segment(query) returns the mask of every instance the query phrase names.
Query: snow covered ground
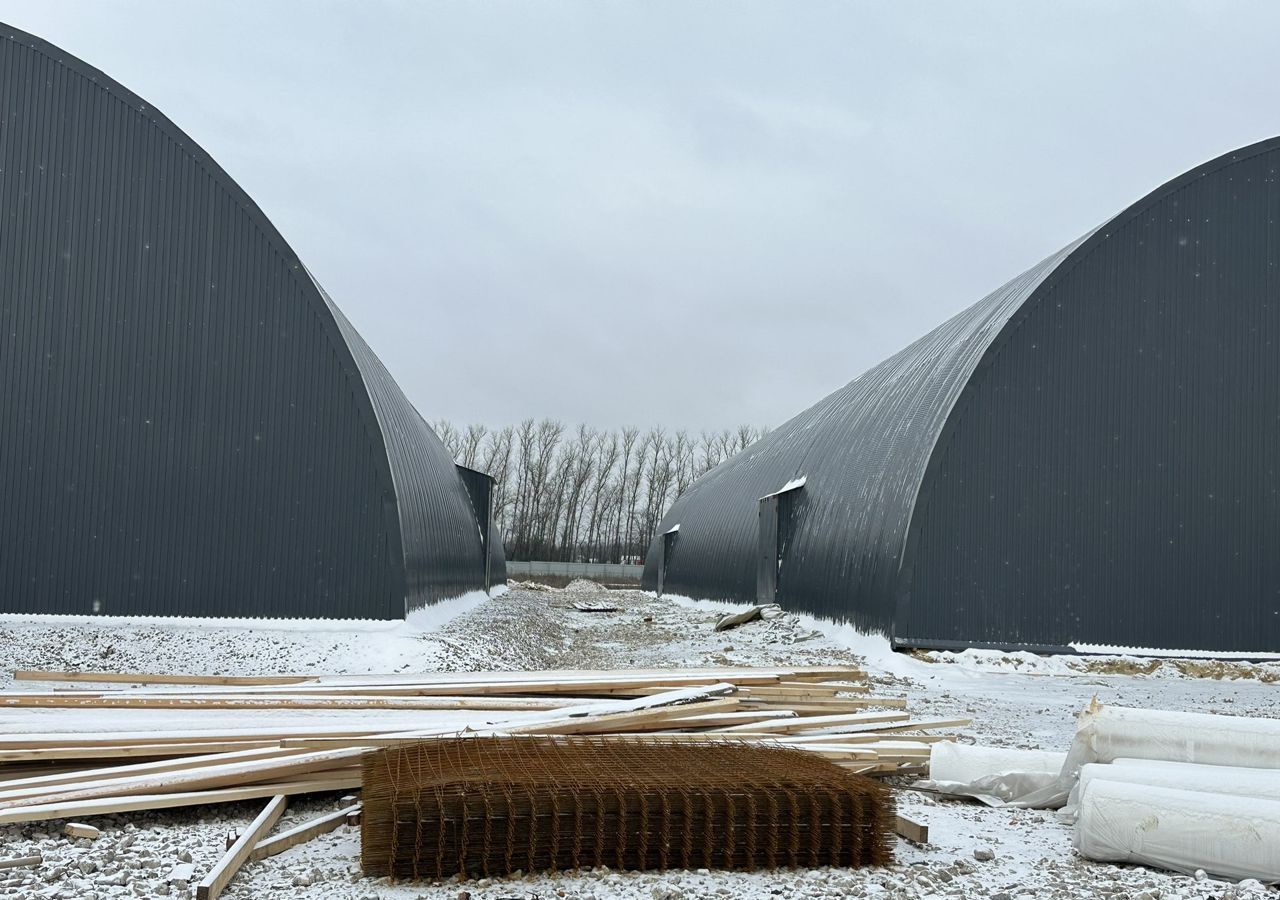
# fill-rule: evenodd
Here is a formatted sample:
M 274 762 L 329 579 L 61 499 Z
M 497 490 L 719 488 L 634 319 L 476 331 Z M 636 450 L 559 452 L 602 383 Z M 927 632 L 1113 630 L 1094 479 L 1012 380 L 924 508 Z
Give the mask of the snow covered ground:
M 1047 660 L 1022 654 L 890 654 L 883 641 L 792 614 L 718 633 L 712 630 L 722 606 L 655 598 L 637 591 L 609 592 L 618 613 L 580 613 L 571 605 L 597 589 L 576 585 L 563 591 L 515 589 L 491 600 L 463 598 L 404 624 L 325 622 L 218 622 L 1 617 L 0 689 L 21 690 L 6 674 L 16 668 L 82 669 L 216 674 L 345 673 L 443 670 L 862 663 L 869 667 L 881 693 L 909 697 L 910 708 L 925 717 L 973 717 L 973 726 L 957 730 L 963 739 L 1002 746 L 1065 749 L 1074 730 L 1074 715 L 1095 695 L 1102 703 L 1280 717 L 1280 665 L 1140 660 L 1121 657 Z M 353 898 L 498 900 L 502 898 L 760 898 L 1031 898 L 1110 897 L 1177 898 L 1280 897 L 1280 892 L 1126 867 L 1091 864 L 1073 856 L 1070 830 L 1038 812 L 999 810 L 902 791 L 901 809 L 930 825 L 929 847 L 899 843 L 898 864 L 888 869 L 741 873 L 676 872 L 661 874 L 598 872 L 439 884 L 390 884 L 360 876 L 358 834 L 347 828 L 243 869 L 223 896 L 234 898 Z M 39 898 L 191 897 L 188 881 L 168 881 L 173 866 L 191 861 L 197 881 L 222 852 L 226 832 L 244 826 L 261 806 L 254 803 L 186 811 L 101 817 L 91 822 L 104 830 L 96 842 L 64 838 L 58 822 L 0 827 L 1 858 L 43 854 L 42 868 L 0 870 L 0 897 Z M 295 800 L 279 829 L 338 807 L 336 796 Z M 31 723 L 5 714 L 0 728 L 31 728 Z

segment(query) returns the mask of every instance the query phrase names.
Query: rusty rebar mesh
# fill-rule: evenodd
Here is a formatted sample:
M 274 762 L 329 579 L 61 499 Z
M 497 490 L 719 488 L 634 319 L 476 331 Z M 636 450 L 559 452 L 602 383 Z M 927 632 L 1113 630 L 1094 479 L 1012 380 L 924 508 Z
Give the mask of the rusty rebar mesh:
M 891 794 L 885 786 L 804 751 L 760 746 L 738 741 L 688 743 L 504 736 L 437 740 L 367 753 L 363 762 L 362 865 L 368 875 L 418 879 L 574 869 L 602 865 L 617 869 L 654 870 L 697 868 L 747 869 L 830 865 L 856 867 L 890 862 L 895 814 Z

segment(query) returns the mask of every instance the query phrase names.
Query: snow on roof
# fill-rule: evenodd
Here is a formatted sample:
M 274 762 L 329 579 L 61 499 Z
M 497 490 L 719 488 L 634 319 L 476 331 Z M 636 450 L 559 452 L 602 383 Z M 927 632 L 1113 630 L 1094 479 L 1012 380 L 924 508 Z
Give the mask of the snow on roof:
M 803 487 L 807 481 L 807 476 L 801 476 L 786 483 L 783 487 L 776 491 L 759 498 L 763 500 Z

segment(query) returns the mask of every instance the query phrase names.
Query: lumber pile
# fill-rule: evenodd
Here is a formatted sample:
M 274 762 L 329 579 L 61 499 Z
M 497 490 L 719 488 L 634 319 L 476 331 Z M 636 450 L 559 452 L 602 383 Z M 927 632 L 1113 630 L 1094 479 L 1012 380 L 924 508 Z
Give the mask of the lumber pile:
M 661 744 L 733 741 L 801 751 L 854 773 L 874 775 L 919 774 L 927 767 L 931 744 L 947 736 L 929 732 L 968 724 L 967 720 L 913 717 L 900 698 L 874 696 L 861 670 L 838 666 L 393 674 L 353 676 L 165 676 L 139 673 L 15 672 L 16 689 L 0 692 L 0 824 L 250 800 L 353 789 L 361 786 L 361 757 L 368 751 L 462 736 L 525 735 L 656 742 Z
M 362 866 L 367 875 L 418 879 L 502 875 L 606 866 L 612 869 L 645 870 L 712 868 L 745 870 L 822 865 L 856 867 L 889 863 L 896 820 L 891 790 L 873 779 L 853 774 L 808 752 L 729 739 L 704 743 L 542 737 L 492 736 L 431 741 L 385 749 L 365 755 L 363 775 Z

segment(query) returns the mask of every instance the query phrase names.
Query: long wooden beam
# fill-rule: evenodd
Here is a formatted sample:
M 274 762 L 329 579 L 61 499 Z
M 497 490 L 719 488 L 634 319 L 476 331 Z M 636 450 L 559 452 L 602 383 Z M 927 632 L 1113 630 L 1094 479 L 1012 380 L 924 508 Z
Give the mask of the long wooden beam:
M 141 776 L 120 778 L 104 778 L 73 784 L 58 785 L 41 794 L 38 800 L 25 796 L 9 799 L 0 798 L 0 812 L 34 803 L 67 803 L 133 794 L 163 794 L 215 789 L 326 770 L 353 763 L 359 758 L 361 750 L 347 749 L 296 754 L 281 758 L 235 762 L 190 769 L 178 772 L 149 773 Z
M 362 808 L 360 802 L 342 809 L 307 821 L 276 836 L 259 841 L 254 847 L 249 857 L 253 862 L 275 855 L 320 835 L 336 830 L 348 821 L 348 817 L 359 814 Z
M 360 787 L 361 778 L 358 770 L 348 774 L 328 776 L 312 781 L 261 784 L 213 790 L 115 797 L 64 803 L 39 804 L 0 811 L 0 824 L 68 818 L 77 818 L 134 811 L 195 806 L 287 795 L 346 790 Z
M 249 857 L 255 846 L 274 826 L 284 811 L 288 800 L 287 795 L 275 795 L 249 825 L 197 887 L 197 900 L 215 900 Z
M 271 676 L 176 675 L 141 673 L 125 673 L 25 670 L 13 670 L 12 675 L 16 681 L 34 681 L 145 684 L 195 685 L 281 685 L 296 684 L 314 680 L 315 676 L 295 676 L 291 675 Z

